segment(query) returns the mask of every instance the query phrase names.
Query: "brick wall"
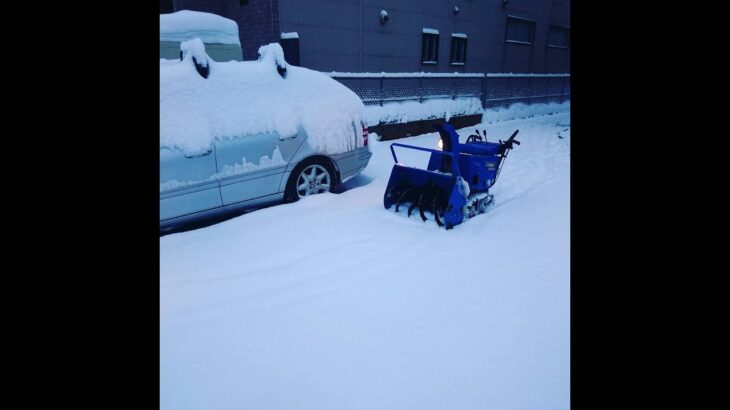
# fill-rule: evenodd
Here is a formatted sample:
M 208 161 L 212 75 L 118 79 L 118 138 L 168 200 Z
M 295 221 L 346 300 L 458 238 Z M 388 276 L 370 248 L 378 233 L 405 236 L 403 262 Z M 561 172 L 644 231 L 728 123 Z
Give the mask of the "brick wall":
M 189 10 L 213 13 L 220 15 L 224 5 L 225 1 L 223 0 L 173 0 L 174 6 L 174 11 L 185 10 Z
M 225 11 L 222 15 L 237 22 L 239 26 L 239 34 L 244 56 L 244 60 L 249 60 L 256 59 L 259 46 L 274 42 L 278 42 L 280 37 L 279 22 L 279 7 L 278 0 L 248 0 L 248 5 L 240 5 L 240 0 L 224 0 L 225 6 Z

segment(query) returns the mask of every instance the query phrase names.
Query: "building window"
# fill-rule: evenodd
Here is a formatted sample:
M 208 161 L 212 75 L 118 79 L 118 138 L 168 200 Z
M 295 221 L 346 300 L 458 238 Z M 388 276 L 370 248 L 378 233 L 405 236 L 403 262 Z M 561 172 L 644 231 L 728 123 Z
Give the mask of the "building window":
M 160 0 L 160 14 L 162 14 L 173 13 L 174 11 L 173 1 L 171 0 Z
M 524 44 L 532 44 L 534 36 L 535 22 L 530 20 L 516 17 L 508 16 L 507 19 L 506 42 Z
M 437 30 L 424 28 L 423 30 L 422 45 L 422 64 L 437 64 L 438 60 L 439 33 Z
M 464 65 L 466 60 L 466 54 L 467 38 L 466 34 L 460 33 L 452 33 L 451 46 L 451 50 L 450 65 Z
M 570 29 L 565 27 L 557 26 L 550 26 L 549 28 L 547 46 L 549 47 L 564 48 L 568 48 L 570 35 Z
M 239 4 L 242 5 L 248 5 L 249 1 L 247 0 L 239 0 Z
M 299 37 L 297 32 L 292 32 L 286 33 L 282 32 L 280 38 L 280 44 L 282 48 L 284 53 L 284 57 L 287 63 L 292 65 L 299 66 L 300 64 L 299 41 Z

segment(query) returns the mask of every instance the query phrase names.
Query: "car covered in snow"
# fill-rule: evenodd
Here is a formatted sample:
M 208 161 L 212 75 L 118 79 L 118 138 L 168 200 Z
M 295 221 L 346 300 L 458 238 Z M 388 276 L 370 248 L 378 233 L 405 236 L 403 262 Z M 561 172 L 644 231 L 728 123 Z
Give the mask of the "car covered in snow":
M 355 93 L 325 74 L 300 67 L 287 65 L 280 44 L 273 43 L 260 48 L 258 61 L 216 62 L 209 58 L 200 39 L 181 42 L 181 58 L 177 60 L 160 59 L 160 230 L 227 213 L 283 202 L 292 202 L 309 195 L 327 192 L 336 192 L 341 183 L 361 172 L 367 165 L 372 154 L 368 146 L 368 131 L 364 121 L 364 105 Z
M 206 53 L 215 61 L 229 61 L 234 60 L 243 61 L 243 52 L 239 38 L 238 24 L 234 21 L 215 14 L 188 10 L 182 10 L 167 14 L 161 14 L 159 18 L 160 40 L 160 59 L 178 59 L 179 57 L 181 43 L 199 37 L 205 45 Z

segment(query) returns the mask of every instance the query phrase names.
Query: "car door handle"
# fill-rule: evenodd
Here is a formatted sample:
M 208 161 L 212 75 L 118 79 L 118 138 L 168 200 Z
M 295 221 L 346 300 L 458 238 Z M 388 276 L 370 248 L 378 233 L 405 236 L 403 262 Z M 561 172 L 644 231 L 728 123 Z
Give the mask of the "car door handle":
M 198 158 L 205 156 L 206 156 L 212 153 L 212 148 L 206 151 L 202 152 L 195 153 L 191 154 L 185 154 L 185 158 L 191 159 Z
M 298 134 L 294 134 L 294 135 L 286 137 L 279 137 L 279 140 L 283 141 L 285 140 L 294 139 L 298 137 Z

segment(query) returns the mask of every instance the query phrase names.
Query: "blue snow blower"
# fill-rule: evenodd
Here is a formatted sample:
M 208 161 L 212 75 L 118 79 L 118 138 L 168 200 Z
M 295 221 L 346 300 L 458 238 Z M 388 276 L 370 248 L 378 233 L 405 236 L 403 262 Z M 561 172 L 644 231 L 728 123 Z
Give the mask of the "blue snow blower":
M 478 214 L 484 213 L 493 201 L 493 196 L 488 190 L 494 185 L 509 151 L 520 142 L 514 139 L 519 130 L 515 131 L 506 141 L 487 142 L 485 130 L 481 136 L 478 131 L 468 137 L 465 144 L 459 143 L 459 137 L 452 125 L 448 123 L 434 126 L 439 132 L 441 138 L 442 150 L 431 149 L 397 143 L 393 143 L 390 148 L 395 162 L 384 196 L 384 208 L 389 209 L 394 203 L 396 213 L 403 204 L 409 204 L 407 212 L 408 218 L 417 207 L 423 222 L 428 219 L 423 211 L 432 213 L 437 224 L 449 229 Z M 426 170 L 406 166 L 399 163 L 394 148 L 399 147 L 429 152 L 431 155 Z

